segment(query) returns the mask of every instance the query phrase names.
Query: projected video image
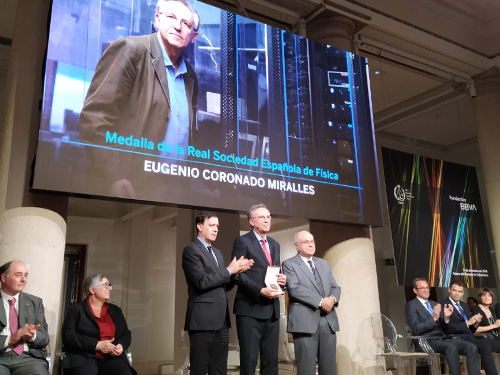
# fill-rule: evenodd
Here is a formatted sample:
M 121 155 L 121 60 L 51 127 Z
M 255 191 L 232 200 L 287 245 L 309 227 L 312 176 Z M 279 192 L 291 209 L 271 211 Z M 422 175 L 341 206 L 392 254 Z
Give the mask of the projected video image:
M 158 4 L 149 0 L 83 1 L 53 0 L 47 59 L 43 108 L 33 189 L 170 204 L 242 211 L 261 201 L 276 215 L 376 225 L 382 225 L 378 176 L 370 108 L 366 60 L 360 57 L 196 1 L 191 4 L 199 15 L 199 21 L 187 7 L 175 0 Z

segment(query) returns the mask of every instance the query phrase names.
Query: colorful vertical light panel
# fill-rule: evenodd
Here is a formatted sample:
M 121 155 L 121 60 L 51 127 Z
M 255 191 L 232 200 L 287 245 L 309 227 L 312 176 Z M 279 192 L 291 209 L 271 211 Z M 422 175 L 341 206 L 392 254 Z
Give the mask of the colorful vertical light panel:
M 466 287 L 496 287 L 495 279 L 485 225 L 476 172 L 474 167 L 451 163 L 383 148 L 382 150 L 387 197 L 398 281 L 398 285 L 411 285 L 413 280 L 418 277 L 426 277 L 431 286 L 448 287 L 451 280 L 462 280 Z

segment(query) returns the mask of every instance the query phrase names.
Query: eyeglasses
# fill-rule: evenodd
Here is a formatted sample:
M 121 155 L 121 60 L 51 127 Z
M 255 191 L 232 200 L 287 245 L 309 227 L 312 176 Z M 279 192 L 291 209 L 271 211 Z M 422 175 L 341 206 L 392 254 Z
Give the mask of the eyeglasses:
M 193 30 L 193 26 L 192 23 L 184 19 L 180 19 L 180 23 L 181 27 L 184 31 L 189 31 Z M 167 19 L 167 20 L 173 23 L 176 23 L 177 21 L 178 20 L 176 15 L 171 13 L 160 12 L 157 14 L 164 15 Z
M 112 290 L 112 284 L 108 282 L 104 282 L 106 283 L 96 284 L 95 287 L 97 287 L 103 285 L 104 285 L 105 288 L 111 290 Z
M 269 215 L 263 215 L 255 217 L 255 219 L 260 220 L 258 221 L 271 220 L 271 216 Z
M 428 286 L 429 287 L 425 287 L 415 288 L 418 290 L 429 290 L 432 288 Z
M 316 243 L 316 241 L 314 240 L 310 240 L 308 241 L 302 241 L 298 242 L 298 243 L 306 245 L 315 245 Z

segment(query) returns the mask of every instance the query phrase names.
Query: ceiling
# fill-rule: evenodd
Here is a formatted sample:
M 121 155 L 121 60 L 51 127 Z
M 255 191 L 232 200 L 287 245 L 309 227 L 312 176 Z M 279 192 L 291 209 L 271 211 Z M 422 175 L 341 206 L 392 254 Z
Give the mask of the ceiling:
M 299 20 L 305 20 L 305 32 L 322 18 L 339 14 L 351 18 L 355 22 L 354 50 L 367 57 L 369 62 L 373 114 L 377 140 L 379 144 L 385 141 L 415 145 L 425 151 L 442 153 L 445 160 L 447 152 L 459 152 L 476 143 L 472 85 L 474 76 L 494 66 L 500 66 L 500 2 L 493 0 L 459 1 L 451 0 L 326 0 L 203 0 L 208 3 L 293 32 L 299 32 Z M 114 207 L 118 203 L 98 201 L 98 205 L 106 217 L 122 217 L 136 210 L 135 205 L 129 204 L 120 208 Z M 77 215 L 96 215 L 88 204 L 80 199 L 72 198 L 69 211 Z M 4 14 L 0 19 L 4 26 L 0 31 L 0 38 L 10 37 L 9 32 L 2 21 L 15 18 Z M 172 209 L 162 208 L 153 214 L 160 218 L 170 215 Z M 11 6 L 2 8 L 12 11 L 15 0 L 0 0 L 0 4 L 7 2 Z
M 410 0 L 309 0 L 204 0 L 210 3 L 249 17 L 266 22 L 293 32 L 297 32 L 300 18 L 306 21 L 306 30 L 322 18 L 340 14 L 355 21 L 354 50 L 369 58 L 372 100 L 375 128 L 378 141 L 385 139 L 406 143 L 418 144 L 422 148 L 441 152 L 454 151 L 475 142 L 474 112 L 470 89 L 474 76 L 494 66 L 500 66 L 500 3 L 493 0 L 482 0 L 471 2 L 460 2 L 449 0 L 421 0 L 417 2 Z

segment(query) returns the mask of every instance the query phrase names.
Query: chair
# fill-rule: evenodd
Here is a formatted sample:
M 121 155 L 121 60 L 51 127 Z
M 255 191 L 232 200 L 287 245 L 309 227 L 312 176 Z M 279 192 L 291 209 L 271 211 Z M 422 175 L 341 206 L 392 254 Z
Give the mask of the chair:
M 372 331 L 372 335 L 376 344 L 376 356 L 387 359 L 390 358 L 394 360 L 395 366 L 399 374 L 407 362 L 409 365 L 405 366 L 410 368 L 412 374 L 416 374 L 417 360 L 426 360 L 431 375 L 440 375 L 439 364 L 439 360 L 436 354 L 431 350 L 433 352 L 410 352 L 397 350 L 397 338 L 416 339 L 423 345 L 430 348 L 425 338 L 421 337 L 411 336 L 404 337 L 398 334 L 394 325 L 389 318 L 382 314 L 375 313 L 370 316 L 370 326 Z
M 280 343 L 280 353 L 278 354 L 282 354 L 284 355 L 279 355 L 279 364 L 284 364 L 290 366 L 291 368 L 292 373 L 297 373 L 297 368 L 296 364 L 295 359 L 291 354 L 288 348 L 288 344 L 286 341 Z
M 64 375 L 64 370 L 62 366 L 61 365 L 62 360 L 66 357 L 66 352 L 61 352 L 61 354 L 59 358 L 59 364 L 58 371 L 59 375 Z M 129 348 L 124 352 L 128 361 L 130 365 L 131 367 L 132 365 L 132 353 L 130 350 L 130 348 Z
M 435 353 L 433 349 L 430 346 L 426 338 L 422 336 L 412 336 L 411 329 L 406 325 L 407 334 L 408 332 L 407 339 L 418 340 L 420 348 L 426 353 L 432 356 L 431 360 L 433 361 L 434 370 L 433 370 L 435 374 L 441 374 L 441 363 L 445 364 L 444 365 L 444 371 L 445 375 L 449 375 L 449 367 L 445 355 L 439 353 Z M 462 374 L 467 375 L 466 356 L 464 355 L 460 355 L 460 361 L 462 368 Z M 446 337 L 456 340 L 460 340 L 460 337 L 456 335 L 449 335 Z

